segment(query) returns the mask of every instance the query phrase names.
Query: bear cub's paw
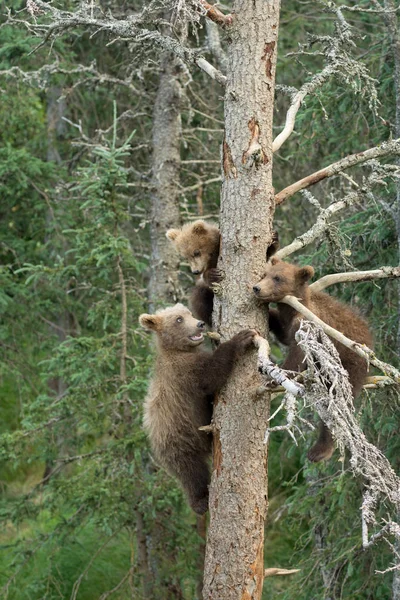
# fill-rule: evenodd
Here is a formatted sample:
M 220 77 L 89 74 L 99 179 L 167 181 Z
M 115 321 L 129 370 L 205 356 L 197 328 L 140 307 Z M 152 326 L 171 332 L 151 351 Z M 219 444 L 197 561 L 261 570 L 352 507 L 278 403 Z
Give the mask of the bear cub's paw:
M 254 338 L 258 333 L 256 330 L 248 329 L 241 331 L 232 338 L 231 341 L 234 342 L 237 348 L 238 352 L 243 352 L 252 345 Z
M 208 493 L 204 496 L 200 498 L 191 498 L 189 502 L 191 507 L 193 511 L 200 515 L 202 515 L 206 513 L 208 509 L 208 505 L 209 497 Z
M 209 286 L 216 283 L 220 283 L 223 279 L 223 274 L 221 270 L 216 268 L 210 268 L 205 271 L 203 277 L 205 283 Z

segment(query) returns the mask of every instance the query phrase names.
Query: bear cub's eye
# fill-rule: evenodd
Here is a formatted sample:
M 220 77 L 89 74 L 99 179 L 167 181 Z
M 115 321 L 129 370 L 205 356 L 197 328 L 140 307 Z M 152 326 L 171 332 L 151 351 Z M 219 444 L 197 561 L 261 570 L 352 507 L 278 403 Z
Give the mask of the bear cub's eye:
M 274 281 L 278 283 L 282 280 L 281 279 L 279 276 L 274 276 L 273 278 L 273 282 Z
M 194 257 L 199 257 L 201 255 L 201 251 L 199 250 L 195 250 L 193 254 Z
M 177 323 L 182 323 L 183 321 L 183 317 L 179 316 L 181 317 L 177 317 L 176 320 Z

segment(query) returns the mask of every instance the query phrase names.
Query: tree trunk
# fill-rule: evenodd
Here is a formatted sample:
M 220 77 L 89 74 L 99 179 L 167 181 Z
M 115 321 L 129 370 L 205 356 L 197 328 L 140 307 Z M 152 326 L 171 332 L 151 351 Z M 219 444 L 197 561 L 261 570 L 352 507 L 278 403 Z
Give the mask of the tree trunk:
M 179 202 L 180 151 L 181 135 L 181 106 L 182 92 L 179 78 L 181 63 L 168 51 L 161 56 L 161 70 L 158 90 L 153 115 L 153 157 L 152 161 L 153 183 L 153 191 L 151 199 L 151 216 L 150 227 L 151 249 L 151 273 L 149 285 L 149 308 L 150 312 L 162 306 L 180 301 L 182 296 L 178 278 L 179 270 L 179 257 L 174 247 L 165 235 L 168 228 L 177 228 L 181 225 Z M 165 600 L 183 598 L 183 593 L 178 578 L 173 575 L 167 575 L 166 563 L 176 564 L 176 556 L 172 550 L 169 557 L 165 552 L 165 531 L 156 520 L 148 534 L 151 538 L 151 544 L 145 548 L 142 544 L 142 551 L 146 550 L 151 556 L 142 557 L 142 565 L 151 564 L 154 581 L 150 582 L 145 570 L 143 574 L 143 587 L 144 597 L 156 599 L 156 590 L 161 589 L 162 596 Z M 199 556 L 204 555 L 203 545 L 199 544 Z M 154 468 L 149 464 L 148 469 Z
M 272 223 L 274 211 L 274 191 L 272 185 L 272 126 L 279 12 L 279 0 L 237 0 L 234 4 L 234 21 L 229 33 L 231 41 L 228 54 L 228 68 L 225 101 L 225 139 L 223 145 L 223 163 L 224 179 L 222 187 L 220 224 L 222 240 L 219 267 L 224 272 L 221 294 L 215 301 L 214 321 L 225 340 L 244 328 L 255 328 L 265 335 L 267 327 L 265 311 L 258 306 L 252 294 L 252 285 L 260 279 L 264 268 L 266 248 L 272 242 Z M 267 449 L 263 442 L 269 414 L 269 397 L 255 395 L 260 382 L 254 350 L 241 359 L 219 399 L 214 411 L 214 469 L 210 492 L 210 521 L 207 544 L 203 594 L 204 600 L 260 600 L 262 593 L 264 569 L 263 561 L 264 527 L 267 509 Z
M 58 146 L 66 131 L 66 124 L 63 118 L 66 113 L 66 104 L 65 100 L 60 100 L 63 91 L 61 86 L 51 86 L 48 90 L 46 95 L 47 105 L 46 115 L 47 123 L 47 161 L 62 165 L 62 159 L 60 155 Z M 66 309 L 51 319 L 53 324 L 49 324 L 50 336 L 56 335 L 58 339 L 58 343 L 62 344 L 68 335 L 74 335 L 74 319 Z M 68 439 L 70 431 L 64 431 L 65 427 L 61 424 L 57 429 L 57 433 L 54 438 L 57 446 L 57 457 L 60 458 L 67 454 L 66 439 Z M 67 386 L 64 380 L 60 377 L 53 377 L 48 380 L 48 385 L 51 395 L 58 399 L 62 397 L 67 391 Z M 47 458 L 42 480 L 44 485 L 48 484 L 52 476 L 54 465 L 54 461 Z M 61 242 L 64 254 L 67 250 L 67 246 L 64 238 L 53 242 L 53 253 L 59 252 L 58 244 Z M 53 211 L 50 209 L 47 215 L 47 226 L 53 225 L 54 217 Z M 49 236 L 58 236 L 55 229 Z M 46 243 L 50 240 L 46 236 Z
M 152 195 L 152 205 L 150 226 L 151 248 L 151 274 L 149 288 L 151 311 L 158 306 L 176 302 L 179 296 L 178 274 L 179 270 L 179 260 L 177 252 L 165 235 L 166 231 L 170 228 L 180 227 L 180 216 L 178 198 L 178 190 L 180 163 L 181 120 L 181 89 L 178 77 L 180 64 L 178 60 L 169 53 L 164 53 L 161 60 L 161 69 L 160 82 L 154 109 L 153 126 L 153 179 L 154 191 Z

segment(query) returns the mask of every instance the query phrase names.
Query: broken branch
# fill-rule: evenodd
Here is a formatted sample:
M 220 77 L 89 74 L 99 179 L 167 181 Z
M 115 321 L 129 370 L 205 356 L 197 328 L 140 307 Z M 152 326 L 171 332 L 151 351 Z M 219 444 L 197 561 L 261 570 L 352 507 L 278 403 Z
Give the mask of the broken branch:
M 217 8 L 204 0 L 200 0 L 203 7 L 204 7 L 206 16 L 212 21 L 218 25 L 223 26 L 227 26 L 232 24 L 233 19 L 231 14 L 225 15 Z
M 299 572 L 301 570 L 299 569 L 289 569 L 273 568 L 269 568 L 264 570 L 264 578 L 277 575 L 288 575 Z

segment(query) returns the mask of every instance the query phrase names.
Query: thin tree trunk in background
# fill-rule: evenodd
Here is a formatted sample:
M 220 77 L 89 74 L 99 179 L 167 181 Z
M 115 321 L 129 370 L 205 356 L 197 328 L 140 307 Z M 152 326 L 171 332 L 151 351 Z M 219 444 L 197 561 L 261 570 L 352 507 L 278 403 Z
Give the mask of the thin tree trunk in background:
M 236 0 L 233 7 L 234 21 L 229 33 L 228 67 L 225 100 L 225 139 L 223 145 L 223 163 L 224 179 L 222 187 L 220 225 L 222 241 L 219 267 L 225 275 L 222 287 L 222 296 L 215 301 L 214 320 L 224 339 L 228 339 L 243 328 L 255 328 L 265 335 L 267 326 L 265 312 L 256 303 L 252 295 L 252 285 L 260 279 L 265 265 L 266 248 L 272 242 L 272 223 L 274 211 L 274 191 L 272 185 L 272 125 L 280 0 Z M 269 414 L 269 397 L 255 395 L 260 382 L 255 351 L 249 351 L 236 367 L 214 410 L 214 469 L 210 492 L 210 522 L 207 542 L 203 600 L 259 600 L 262 594 L 264 567 L 263 561 L 264 527 L 267 509 L 267 449 L 263 442 Z
M 153 157 L 152 161 L 153 189 L 151 200 L 150 236 L 151 240 L 151 273 L 149 285 L 149 309 L 151 313 L 156 309 L 181 300 L 182 292 L 179 285 L 179 257 L 174 247 L 165 235 L 168 229 L 180 227 L 179 193 L 181 128 L 181 105 L 182 93 L 179 77 L 182 65 L 171 53 L 165 52 L 161 58 L 161 70 L 158 90 L 153 113 Z M 156 520 L 148 533 L 152 542 L 145 547 L 143 543 L 144 527 L 140 531 L 142 543 L 142 565 L 151 566 L 153 581 L 151 586 L 145 572 L 143 588 L 145 598 L 158 600 L 158 596 L 154 596 L 156 588 L 160 590 L 164 600 L 177 600 L 184 597 L 178 578 L 168 575 L 168 564 L 176 563 L 175 549 L 168 554 L 165 551 L 166 544 L 165 531 Z M 144 554 L 145 548 L 147 552 L 147 560 Z M 202 547 L 198 553 L 202 555 Z
M 51 86 L 47 92 L 47 109 L 46 113 L 47 123 L 47 161 L 61 165 L 62 161 L 59 151 L 58 145 L 60 140 L 64 135 L 66 130 L 66 125 L 63 119 L 66 113 L 66 105 L 65 100 L 60 100 L 63 89 L 59 86 Z M 50 334 L 57 336 L 59 345 L 66 340 L 67 335 L 72 335 L 74 330 L 74 324 L 72 316 L 66 309 L 52 319 L 53 325 L 49 325 Z M 65 393 L 67 389 L 65 381 L 60 377 L 53 377 L 48 382 L 49 389 L 55 398 L 61 398 Z M 57 233 L 56 225 L 54 222 L 54 214 L 50 208 L 47 217 L 47 226 L 53 226 L 54 230 L 51 235 L 57 238 L 54 243 L 55 248 L 52 252 L 59 253 L 58 243 L 62 245 L 64 254 L 67 249 L 64 241 Z M 62 426 L 58 426 L 56 441 L 58 458 L 64 456 L 66 452 L 64 436 L 62 432 Z M 43 476 L 43 483 L 47 484 L 51 477 L 54 464 L 52 460 L 47 459 Z
M 150 310 L 158 306 L 176 302 L 179 296 L 179 284 L 178 280 L 179 264 L 179 259 L 175 248 L 165 236 L 166 231 L 170 228 L 180 226 L 180 219 L 178 190 L 180 166 L 181 118 L 181 100 L 182 92 L 178 77 L 181 63 L 169 53 L 164 53 L 161 60 L 161 70 L 160 81 L 154 109 L 153 122 L 153 167 L 152 165 L 154 191 L 152 195 L 152 205 L 150 226 L 151 248 L 151 274 L 149 288 Z

